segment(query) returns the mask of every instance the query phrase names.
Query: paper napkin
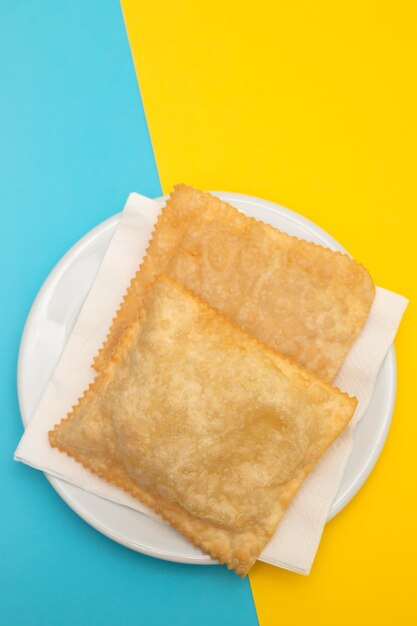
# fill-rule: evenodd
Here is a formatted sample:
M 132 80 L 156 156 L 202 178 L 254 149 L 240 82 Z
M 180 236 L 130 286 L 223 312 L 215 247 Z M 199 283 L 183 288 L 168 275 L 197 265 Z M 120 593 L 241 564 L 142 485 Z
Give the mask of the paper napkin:
M 68 413 L 96 375 L 91 366 L 92 359 L 105 340 L 113 317 L 134 274 L 143 258 L 161 206 L 158 202 L 137 194 L 130 194 L 112 239 L 59 361 L 15 453 L 15 459 L 69 482 L 97 495 L 140 511 L 153 518 L 158 517 L 134 498 L 102 480 L 69 457 L 50 447 L 47 432 Z M 317 464 L 289 506 L 273 537 L 260 556 L 263 561 L 304 574 L 309 573 L 330 508 L 338 491 L 344 471 L 353 446 L 356 425 L 363 415 L 370 401 L 381 365 L 393 341 L 407 303 L 403 297 L 378 287 L 375 299 L 365 326 L 349 353 L 335 381 L 338 387 L 359 399 L 358 407 L 351 423 Z

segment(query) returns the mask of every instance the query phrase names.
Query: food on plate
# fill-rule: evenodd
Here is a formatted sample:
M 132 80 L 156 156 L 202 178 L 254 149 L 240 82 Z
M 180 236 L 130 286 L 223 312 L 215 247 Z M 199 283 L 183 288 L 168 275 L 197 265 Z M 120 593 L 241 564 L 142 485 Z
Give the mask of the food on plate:
M 140 296 L 140 305 L 133 320 L 114 344 L 96 379 L 71 412 L 49 435 L 51 445 L 68 454 L 106 480 L 124 489 L 150 507 L 203 550 L 241 575 L 246 574 L 274 532 L 288 504 L 315 463 L 344 428 L 355 410 L 356 401 L 253 337 L 171 277 L 162 275 Z
M 364 325 L 374 297 L 374 284 L 367 270 L 346 255 L 291 236 L 241 213 L 226 203 L 207 193 L 179 184 L 174 190 L 159 218 L 143 264 L 133 280 L 111 328 L 107 342 L 95 360 L 94 366 L 99 370 L 111 356 L 120 337 L 135 319 L 149 285 L 162 273 L 171 275 L 243 328 L 276 350 L 286 355 L 327 381 L 333 380 L 350 348 Z

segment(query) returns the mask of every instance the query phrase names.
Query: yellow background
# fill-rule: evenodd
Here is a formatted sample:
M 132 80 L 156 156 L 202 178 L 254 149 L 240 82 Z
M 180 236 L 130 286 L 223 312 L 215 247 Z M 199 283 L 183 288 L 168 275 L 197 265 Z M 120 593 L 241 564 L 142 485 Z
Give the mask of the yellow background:
M 261 626 L 288 624 L 417 624 L 416 595 L 416 426 L 415 403 L 417 338 L 415 312 L 417 289 L 415 274 L 417 188 L 416 165 L 416 11 L 414 2 L 310 2 L 160 1 L 142 2 L 123 0 L 122 4 L 163 190 L 168 193 L 174 183 L 184 182 L 203 188 L 242 192 L 276 201 L 310 218 L 336 237 L 354 256 L 368 267 L 377 283 L 412 299 L 396 341 L 399 374 L 397 406 L 387 444 L 370 478 L 348 507 L 327 525 L 311 575 L 307 578 L 259 563 L 251 570 L 250 579 Z

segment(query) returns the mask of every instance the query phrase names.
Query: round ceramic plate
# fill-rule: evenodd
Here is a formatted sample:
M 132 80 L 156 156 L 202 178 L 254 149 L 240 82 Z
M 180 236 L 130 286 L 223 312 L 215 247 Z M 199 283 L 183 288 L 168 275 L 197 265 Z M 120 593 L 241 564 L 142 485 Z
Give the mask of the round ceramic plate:
M 18 390 L 21 413 L 24 425 L 28 424 L 44 388 L 59 358 L 119 220 L 119 215 L 115 215 L 92 230 L 70 249 L 51 272 L 37 296 L 29 314 L 21 341 L 18 364 Z M 214 562 L 166 524 L 131 509 L 108 501 L 58 479 L 48 476 L 53 487 L 74 511 L 91 525 L 112 539 L 134 550 L 159 558 L 181 562 L 207 564 Z M 396 389 L 395 349 L 391 348 L 380 371 L 373 397 L 366 413 L 357 428 L 354 447 L 339 490 L 329 515 L 329 520 L 346 505 L 365 481 L 378 458 L 388 432 L 394 405 Z M 320 228 L 302 216 L 271 202 L 239 194 L 213 192 L 243 212 L 296 236 L 319 243 L 332 249 L 345 252 L 342 246 Z

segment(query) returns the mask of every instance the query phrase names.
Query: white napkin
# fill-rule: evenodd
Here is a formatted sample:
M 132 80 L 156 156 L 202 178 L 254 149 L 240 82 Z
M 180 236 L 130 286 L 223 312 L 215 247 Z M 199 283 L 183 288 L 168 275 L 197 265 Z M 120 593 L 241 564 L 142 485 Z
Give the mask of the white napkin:
M 131 194 L 95 279 L 57 365 L 15 453 L 14 458 L 102 497 L 130 507 L 157 518 L 149 509 L 121 490 L 108 484 L 65 455 L 49 446 L 47 432 L 67 414 L 96 374 L 90 367 L 92 359 L 104 341 L 113 317 L 131 280 L 144 255 L 161 206 L 158 202 L 136 194 Z M 378 287 L 375 299 L 365 327 L 349 353 L 335 382 L 342 389 L 360 400 L 352 422 L 315 467 L 289 506 L 274 536 L 260 556 L 260 560 L 304 574 L 309 573 L 331 505 L 337 493 L 353 444 L 355 426 L 364 413 L 370 401 L 381 364 L 394 338 L 408 301 L 403 297 Z

